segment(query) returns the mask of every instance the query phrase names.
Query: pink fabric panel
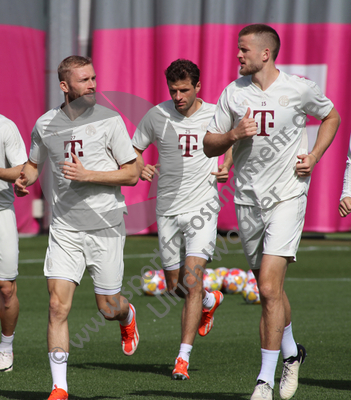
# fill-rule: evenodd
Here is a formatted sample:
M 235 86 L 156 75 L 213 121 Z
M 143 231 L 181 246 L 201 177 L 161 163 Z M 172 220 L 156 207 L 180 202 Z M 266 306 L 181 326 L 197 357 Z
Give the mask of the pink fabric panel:
M 170 98 L 163 72 L 174 59 L 181 58 L 189 58 L 200 67 L 202 87 L 200 95 L 205 101 L 215 103 L 225 86 L 238 77 L 237 44 L 237 36 L 243 25 L 229 25 L 207 24 L 200 26 L 179 26 L 173 25 L 150 28 L 100 30 L 94 31 L 93 44 L 93 60 L 96 71 L 99 91 L 120 91 L 137 96 L 155 105 Z M 281 37 L 282 47 L 276 64 L 301 64 L 305 65 L 325 64 L 327 68 L 326 94 L 334 103 L 343 121 L 336 138 L 332 145 L 314 171 L 309 196 L 305 230 L 327 232 L 351 230 L 351 217 L 341 220 L 337 211 L 342 184 L 351 127 L 348 118 L 348 85 L 345 81 L 348 66 L 351 60 L 351 50 L 349 44 L 351 25 L 333 24 L 272 24 Z M 123 189 L 128 204 L 141 203 L 148 199 L 150 184 L 140 181 L 136 187 Z M 219 218 L 219 229 L 228 230 L 237 225 L 232 198 L 223 206 Z M 146 162 L 153 163 L 157 162 L 155 148 L 150 148 L 144 153 Z M 131 137 L 136 127 L 126 118 L 125 119 Z M 143 208 L 140 204 L 138 213 L 134 216 L 130 216 L 130 220 L 141 218 Z M 311 120 L 308 124 L 316 124 Z M 147 228 L 143 233 L 151 231 Z M 229 194 L 225 191 L 227 199 Z
M 45 111 L 45 93 L 44 89 L 45 75 L 45 32 L 34 29 L 16 26 L 0 25 L 0 44 L 1 52 L 0 75 L 2 79 L 2 95 L 0 99 L 0 113 L 15 122 L 26 144 L 27 153 L 29 152 L 31 131 L 37 118 Z M 29 196 L 15 199 L 15 205 L 18 229 L 20 233 L 29 234 L 37 233 L 39 229 L 37 221 L 31 217 L 32 200 L 40 197 L 41 193 L 39 183 L 31 187 Z

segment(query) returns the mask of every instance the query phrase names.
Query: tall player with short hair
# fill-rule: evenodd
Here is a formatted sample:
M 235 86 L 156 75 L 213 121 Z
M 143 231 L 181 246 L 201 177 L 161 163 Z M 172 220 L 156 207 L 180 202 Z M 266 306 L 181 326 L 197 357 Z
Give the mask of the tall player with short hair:
M 209 293 L 203 289 L 202 280 L 204 269 L 208 260 L 213 253 L 217 235 L 218 195 L 216 180 L 226 182 L 231 164 L 231 157 L 229 153 L 223 164 L 218 167 L 217 159 L 208 159 L 203 152 L 203 139 L 208 124 L 216 107 L 196 97 L 201 88 L 199 68 L 189 60 L 178 59 L 170 64 L 165 73 L 171 99 L 160 104 L 150 110 L 139 124 L 132 141 L 138 156 L 138 163 L 141 170 L 141 179 L 151 182 L 157 170 L 155 165 L 144 165 L 142 152 L 156 140 L 159 156 L 160 169 L 158 183 L 156 208 L 160 253 L 168 291 L 175 290 L 176 294 L 185 298 L 182 316 L 181 346 L 172 375 L 172 379 L 189 379 L 188 368 L 190 355 L 197 330 L 201 336 L 207 335 L 213 326 L 213 314 L 224 298 L 219 291 Z
M 0 372 L 7 372 L 13 370 L 13 347 L 14 333 L 19 313 L 19 302 L 17 296 L 17 291 L 16 278 L 18 274 L 18 237 L 15 213 L 13 204 L 14 200 L 13 189 L 11 183 L 14 183 L 27 159 L 26 149 L 22 138 L 15 124 L 4 116 L 0 115 L 0 310 L 1 332 L 0 355 Z
M 120 293 L 123 276 L 123 251 L 125 239 L 123 212 L 125 205 L 120 186 L 136 185 L 139 175 L 135 153 L 123 121 L 119 114 L 96 104 L 96 76 L 90 59 L 78 56 L 72 56 L 63 60 L 58 69 L 60 87 L 64 94 L 65 103 L 49 111 L 37 120 L 32 133 L 32 141 L 29 159 L 16 183 L 16 192 L 20 197 L 29 193 L 27 188 L 37 180 L 42 163 L 48 158 L 51 169 L 53 184 L 52 202 L 53 206 L 53 218 L 50 228 L 49 241 L 44 268 L 50 299 L 49 307 L 48 344 L 50 364 L 53 380 L 53 389 L 49 399 L 68 399 L 66 374 L 69 345 L 69 336 L 67 319 L 76 287 L 80 282 L 86 267 L 93 280 L 97 306 L 107 320 L 116 320 L 120 321 L 122 351 L 127 355 L 132 355 L 138 346 L 139 336 L 136 324 L 134 307 Z
M 303 346 L 294 342 L 291 324 L 291 308 L 283 285 L 289 263 L 294 262 L 303 227 L 307 195 L 311 174 L 315 166 L 333 140 L 340 122 L 340 118 L 331 101 L 324 96 L 314 82 L 284 73 L 276 68 L 275 62 L 280 46 L 280 40 L 276 31 L 267 25 L 255 24 L 243 28 L 239 34 L 238 46 L 241 78 L 227 86 L 220 97 L 215 114 L 209 126 L 204 142 L 205 153 L 210 157 L 219 155 L 233 147 L 234 176 L 236 189 L 234 198 L 241 239 L 246 257 L 257 279 L 261 297 L 262 311 L 260 326 L 262 365 L 251 400 L 273 399 L 274 376 L 280 348 L 284 359 L 283 373 L 280 383 L 280 395 L 282 399 L 290 399 L 295 393 L 298 383 L 298 371 L 307 354 Z M 308 154 L 307 137 L 304 127 L 307 113 L 322 120 L 312 152 Z

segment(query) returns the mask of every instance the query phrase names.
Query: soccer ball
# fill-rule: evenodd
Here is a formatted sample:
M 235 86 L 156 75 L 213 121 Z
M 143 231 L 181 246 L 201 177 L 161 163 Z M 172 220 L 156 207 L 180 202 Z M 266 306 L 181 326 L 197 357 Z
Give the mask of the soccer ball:
M 212 292 L 216 290 L 220 290 L 222 286 L 222 282 L 221 281 L 218 277 L 213 269 L 209 268 L 207 268 L 203 276 L 203 288 L 209 292 Z
M 216 269 L 215 268 L 215 272 L 217 276 L 219 281 L 220 281 L 222 285 L 223 281 L 223 280 L 228 271 L 228 269 L 224 267 L 220 267 Z
M 256 284 L 257 283 L 256 280 L 255 276 L 252 270 L 251 269 L 247 271 L 247 282 L 251 281 L 253 278 Z
M 240 293 L 244 287 L 246 283 L 247 278 L 246 276 L 246 272 L 240 269 L 236 268 L 229 269 L 223 280 L 223 290 L 227 293 L 233 294 L 236 293 Z
M 166 288 L 164 272 L 163 270 L 157 271 L 159 270 L 154 270 L 156 271 L 148 271 L 143 275 L 142 280 L 142 289 L 145 294 L 152 296 L 161 295 L 165 293 L 166 292 Z
M 245 286 L 243 290 L 242 289 L 242 294 L 245 300 L 248 304 L 260 304 L 260 297 L 259 292 L 256 281 L 255 279 L 251 279 Z

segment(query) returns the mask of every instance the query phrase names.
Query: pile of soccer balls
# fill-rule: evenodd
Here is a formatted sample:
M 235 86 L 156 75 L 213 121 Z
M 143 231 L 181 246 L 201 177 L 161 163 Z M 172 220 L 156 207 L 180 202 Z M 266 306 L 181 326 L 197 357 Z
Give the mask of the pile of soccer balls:
M 163 295 L 166 291 L 166 287 L 164 271 L 162 270 L 154 270 L 152 271 L 148 271 L 143 275 L 141 285 L 142 283 L 142 289 L 145 294 L 150 296 Z
M 241 293 L 246 302 L 250 304 L 260 304 L 260 298 L 256 280 L 254 274 L 250 269 L 246 274 L 246 272 L 238 268 L 227 269 L 223 267 L 219 267 L 213 272 L 218 276 L 218 280 L 222 282 L 221 289 L 224 293 L 232 294 L 236 294 Z M 204 286 L 206 290 L 211 291 L 211 288 L 207 287 L 205 283 L 205 274 L 204 276 Z
M 207 268 L 203 276 L 203 284 L 205 289 L 210 292 L 217 290 L 222 290 L 224 293 L 233 294 L 241 293 L 246 302 L 250 304 L 260 304 L 260 298 L 256 280 L 251 270 L 247 272 L 237 268 L 228 269 L 224 267 L 221 267 L 214 270 L 210 268 Z M 162 295 L 166 292 L 166 284 L 163 270 L 156 270 L 152 271 L 148 271 L 143 275 L 141 285 L 144 293 L 151 296 Z

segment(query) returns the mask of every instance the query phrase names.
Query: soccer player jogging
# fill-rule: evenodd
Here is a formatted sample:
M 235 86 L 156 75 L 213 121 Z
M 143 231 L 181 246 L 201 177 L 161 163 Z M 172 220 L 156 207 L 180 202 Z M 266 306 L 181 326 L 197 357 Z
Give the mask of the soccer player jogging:
M 349 146 L 347 158 L 345 171 L 344 175 L 343 188 L 340 200 L 339 209 L 339 213 L 341 217 L 346 217 L 351 211 L 351 136 Z
M 96 104 L 96 76 L 90 59 L 78 56 L 70 56 L 62 61 L 58 68 L 60 87 L 64 94 L 65 103 L 49 111 L 38 119 L 33 130 L 29 160 L 16 181 L 16 194 L 21 197 L 29 193 L 27 188 L 36 181 L 44 161 L 48 161 L 44 168 L 52 177 L 52 197 L 53 215 L 44 267 L 49 294 L 48 350 L 53 383 L 53 390 L 48 400 L 68 399 L 66 374 L 69 348 L 69 336 L 67 319 L 76 287 L 80 282 L 86 267 L 93 280 L 96 301 L 98 308 L 107 320 L 118 320 L 121 328 L 121 343 L 124 354 L 132 355 L 138 346 L 139 338 L 135 317 L 135 309 L 120 293 L 123 276 L 123 251 L 125 239 L 123 212 L 125 205 L 120 187 L 124 185 L 135 185 L 140 177 L 135 154 L 127 131 L 119 114 Z
M 181 342 L 180 349 L 172 375 L 172 379 L 189 379 L 188 371 L 189 359 L 197 330 L 202 337 L 209 333 L 213 325 L 213 314 L 224 298 L 220 291 L 209 293 L 203 289 L 202 278 L 206 263 L 213 253 L 217 235 L 218 197 L 216 178 L 220 182 L 225 182 L 228 177 L 228 171 L 231 165 L 231 155 L 229 154 L 222 165 L 218 166 L 217 159 L 208 159 L 203 152 L 203 140 L 208 123 L 214 114 L 215 106 L 196 97 L 201 88 L 199 68 L 189 60 L 179 59 L 171 63 L 165 72 L 171 100 L 166 101 L 151 109 L 144 117 L 138 126 L 132 141 L 138 156 L 137 160 L 141 171 L 141 179 L 151 182 L 156 174 L 158 175 L 157 204 L 156 210 L 160 253 L 168 290 L 185 299 L 181 321 Z M 159 165 L 145 165 L 141 153 L 156 140 L 159 156 Z
M 331 101 L 324 96 L 314 82 L 284 73 L 274 66 L 281 40 L 275 30 L 264 24 L 253 24 L 240 30 L 238 41 L 240 72 L 243 76 L 226 87 L 219 99 L 215 115 L 210 123 L 204 141 L 204 151 L 209 157 L 218 156 L 232 147 L 233 151 L 235 190 L 234 200 L 242 244 L 247 260 L 257 279 L 262 307 L 260 326 L 262 365 L 251 400 L 273 399 L 274 376 L 280 349 L 282 353 L 284 363 L 280 386 L 280 398 L 289 400 L 297 390 L 299 366 L 304 362 L 306 352 L 303 346 L 295 343 L 292 330 L 290 305 L 284 289 L 284 281 L 289 262 L 294 262 L 303 227 L 306 207 L 306 199 L 311 175 L 314 167 L 333 140 L 340 122 L 340 118 Z M 309 155 L 305 125 L 307 113 L 322 120 L 314 147 Z
M 4 116 L 0 115 L 0 311 L 1 331 L 0 354 L 0 372 L 8 372 L 13 370 L 13 344 L 15 329 L 19 313 L 19 302 L 17 296 L 17 291 L 16 278 L 18 274 L 18 237 L 15 213 L 13 204 L 14 200 L 12 184 L 19 175 L 24 163 L 27 161 L 27 156 L 25 146 L 21 136 L 15 124 Z

